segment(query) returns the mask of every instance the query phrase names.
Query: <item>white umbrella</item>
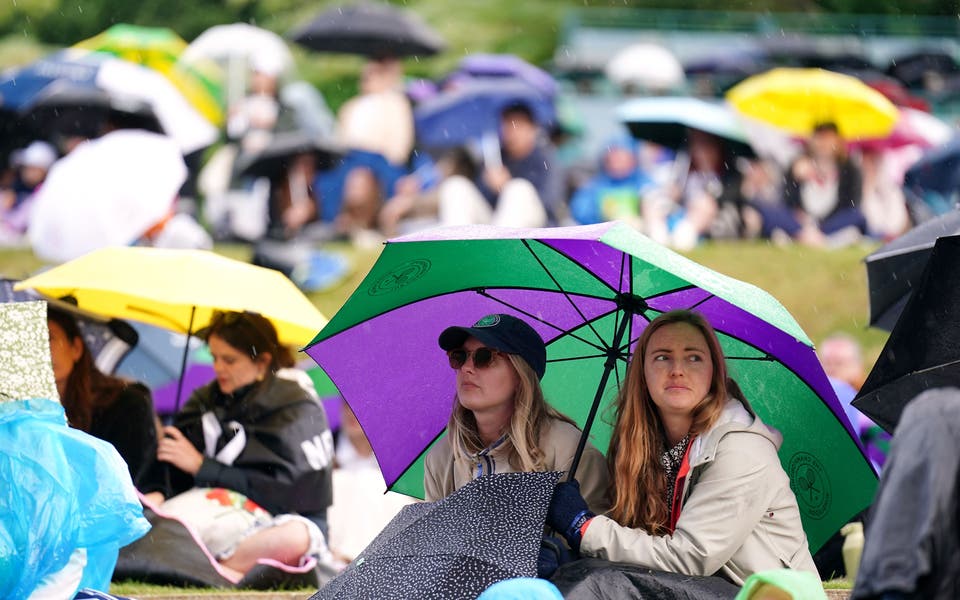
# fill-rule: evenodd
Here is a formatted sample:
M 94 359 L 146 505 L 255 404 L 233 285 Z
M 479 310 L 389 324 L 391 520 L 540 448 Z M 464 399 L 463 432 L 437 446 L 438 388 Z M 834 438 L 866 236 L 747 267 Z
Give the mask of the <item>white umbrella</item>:
M 159 72 L 128 61 L 117 59 L 108 59 L 103 62 L 97 75 L 97 82 L 100 87 L 116 97 L 126 96 L 149 103 L 166 134 L 175 141 L 184 155 L 209 146 L 219 138 L 219 131 L 194 108 L 182 93 L 165 77 Z
M 293 57 L 284 39 L 274 32 L 244 23 L 213 26 L 206 30 L 190 43 L 179 60 L 189 63 L 207 60 L 214 60 L 226 69 L 228 76 L 228 88 L 229 100 L 236 101 L 243 96 L 247 71 L 254 68 L 275 75 L 279 75 L 292 69 L 294 65 Z
M 53 165 L 46 180 L 36 193 L 30 219 L 28 234 L 35 253 L 42 259 L 53 262 L 65 262 L 98 248 L 130 244 L 169 215 L 178 192 L 186 178 L 187 170 L 177 144 L 166 136 L 138 130 L 117 130 L 97 139 L 85 142 Z
M 685 74 L 681 63 L 669 50 L 658 44 L 644 42 L 628 46 L 614 55 L 606 65 L 604 70 L 607 78 L 621 87 L 631 86 L 650 91 L 664 91 L 682 87 L 685 82 Z

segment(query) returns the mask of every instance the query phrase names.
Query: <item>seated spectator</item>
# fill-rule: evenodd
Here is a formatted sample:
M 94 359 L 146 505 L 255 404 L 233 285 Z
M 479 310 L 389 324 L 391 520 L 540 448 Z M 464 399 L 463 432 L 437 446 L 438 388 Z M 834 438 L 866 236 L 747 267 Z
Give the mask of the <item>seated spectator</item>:
M 158 423 L 150 392 L 144 385 L 104 374 L 97 369 L 75 318 L 64 310 L 48 307 L 48 324 L 53 370 L 58 392 L 70 426 L 88 433 L 113 445 L 126 463 L 134 484 L 139 486 L 153 463 L 158 441 Z
M 326 558 L 327 508 L 330 504 L 333 443 L 323 408 L 309 379 L 304 384 L 301 372 L 287 368 L 294 364 L 288 350 L 279 344 L 275 329 L 268 319 L 253 313 L 216 313 L 205 333 L 217 378 L 208 385 L 198 388 L 175 417 L 173 426 L 165 427 L 157 452 L 158 468 L 152 469 L 146 488 L 147 500 L 165 512 L 194 524 L 204 544 L 225 570 L 238 581 L 262 558 L 297 567 L 308 556 Z M 164 466 L 169 464 L 169 479 L 164 477 Z
M 28 200 L 45 179 L 49 170 L 58 158 L 56 150 L 51 144 L 41 141 L 34 141 L 16 155 L 13 162 L 15 170 L 13 179 L 9 186 L 0 190 L 0 245 L 20 243 L 28 227 L 29 222 L 30 204 Z
M 562 171 L 555 157 L 555 151 L 526 104 L 514 104 L 505 108 L 501 114 L 500 137 L 500 150 L 489 149 L 485 154 L 479 178 L 475 181 L 476 191 L 463 180 L 455 184 L 463 188 L 463 193 L 455 196 L 441 195 L 438 209 L 440 225 L 489 224 L 512 227 L 540 227 L 557 224 L 563 217 L 564 208 Z
M 885 241 L 892 240 L 907 231 L 911 225 L 905 197 L 901 187 L 895 182 L 891 173 L 886 167 L 886 152 L 865 148 L 861 155 L 862 183 L 863 188 L 862 211 L 866 220 L 868 234 Z
M 803 153 L 788 168 L 785 178 L 783 206 L 753 205 L 761 214 L 765 237 L 786 234 L 790 238 L 804 244 L 814 246 L 839 245 L 858 239 L 866 230 L 867 224 L 861 208 L 863 195 L 861 170 L 849 157 L 835 124 L 825 123 L 816 127 Z
M 407 163 L 414 145 L 414 123 L 412 107 L 403 90 L 402 64 L 396 57 L 370 59 L 363 67 L 360 82 L 360 94 L 347 101 L 340 109 L 336 126 L 338 143 L 347 148 L 381 154 L 393 165 L 399 166 Z
M 673 175 L 668 183 L 653 189 L 645 196 L 642 208 L 642 215 L 647 234 L 654 240 L 681 250 L 691 250 L 702 237 L 740 237 L 742 226 L 740 212 L 742 208 L 741 189 L 742 178 L 732 158 L 728 156 L 721 137 L 691 128 L 688 133 L 687 152 L 678 154 Z M 726 216 L 722 221 L 717 218 L 722 214 Z
M 624 220 L 639 228 L 641 224 L 640 217 L 642 195 L 653 185 L 653 181 L 639 168 L 636 142 L 628 136 L 622 135 L 614 138 L 609 141 L 601 158 L 599 172 L 574 193 L 570 203 L 570 212 L 574 220 L 581 224 L 588 224 L 614 220 Z

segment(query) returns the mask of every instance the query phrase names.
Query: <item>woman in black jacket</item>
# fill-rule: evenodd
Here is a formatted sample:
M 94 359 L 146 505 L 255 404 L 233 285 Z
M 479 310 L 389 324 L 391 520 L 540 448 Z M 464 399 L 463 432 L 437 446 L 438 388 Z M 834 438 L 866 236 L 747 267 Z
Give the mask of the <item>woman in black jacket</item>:
M 261 559 L 267 558 L 297 566 L 305 556 L 325 554 L 326 511 L 332 500 L 332 473 L 333 441 L 324 411 L 309 381 L 297 380 L 289 351 L 279 344 L 276 331 L 267 319 L 255 313 L 217 312 L 205 333 L 217 379 L 195 391 L 170 426 L 164 428 L 156 459 L 171 466 L 169 479 L 155 469 L 147 498 L 162 503 L 161 510 L 193 521 L 207 547 L 223 566 L 242 576 Z

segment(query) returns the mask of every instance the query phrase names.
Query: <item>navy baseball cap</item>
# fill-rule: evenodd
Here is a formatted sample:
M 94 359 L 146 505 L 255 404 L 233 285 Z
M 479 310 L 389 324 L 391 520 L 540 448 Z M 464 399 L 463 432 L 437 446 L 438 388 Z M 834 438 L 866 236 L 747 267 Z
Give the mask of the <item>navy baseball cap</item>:
M 491 314 L 481 318 L 471 327 L 452 326 L 445 329 L 440 335 L 438 341 L 440 347 L 446 351 L 462 348 L 467 338 L 472 336 L 488 347 L 507 353 L 519 355 L 529 364 L 540 379 L 544 376 L 546 365 L 546 350 L 544 341 L 540 336 L 529 324 L 522 320 L 507 314 Z

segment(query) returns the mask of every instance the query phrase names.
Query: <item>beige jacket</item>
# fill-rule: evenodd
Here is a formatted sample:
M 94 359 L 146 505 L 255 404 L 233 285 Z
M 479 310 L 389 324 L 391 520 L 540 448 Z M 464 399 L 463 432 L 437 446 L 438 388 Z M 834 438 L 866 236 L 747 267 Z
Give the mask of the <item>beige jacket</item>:
M 777 455 L 782 436 L 753 415 L 738 400 L 729 400 L 713 428 L 694 440 L 690 449 L 691 472 L 684 485 L 682 509 L 674 534 L 665 536 L 652 536 L 640 529 L 627 528 L 606 517 L 598 516 L 587 527 L 581 545 L 581 553 L 617 562 L 628 562 L 660 570 L 699 576 L 719 575 L 740 586 L 751 573 L 770 569 L 789 568 L 817 573 L 802 525 L 797 501 Z
M 476 464 L 454 464 L 448 438 L 444 437 L 431 449 L 426 458 L 424 484 L 427 502 L 439 500 L 473 480 L 477 474 Z M 578 467 L 576 477 L 580 484 L 583 495 L 591 509 L 598 514 L 609 510 L 608 491 L 609 478 L 605 457 L 589 442 L 585 448 Z M 545 425 L 541 435 L 540 449 L 544 452 L 545 471 L 568 471 L 581 434 L 579 429 L 564 421 L 549 419 Z M 506 452 L 501 448 L 496 448 L 487 455 L 489 462 L 484 461 L 483 473 L 509 473 L 517 471 L 508 462 Z

